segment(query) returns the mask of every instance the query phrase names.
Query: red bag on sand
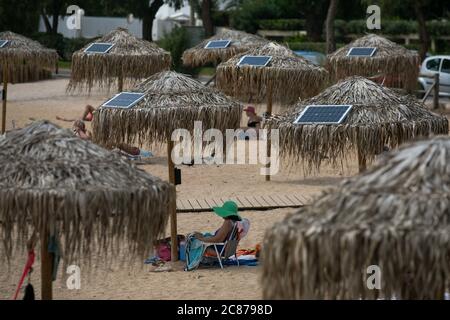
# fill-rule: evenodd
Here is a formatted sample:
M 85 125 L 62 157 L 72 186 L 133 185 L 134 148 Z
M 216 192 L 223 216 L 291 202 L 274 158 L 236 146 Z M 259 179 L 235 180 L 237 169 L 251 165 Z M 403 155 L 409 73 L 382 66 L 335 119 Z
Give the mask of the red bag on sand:
M 170 246 L 166 243 L 162 243 L 158 245 L 156 249 L 157 253 L 157 255 L 161 260 L 166 261 L 166 262 L 171 261 L 171 250 Z

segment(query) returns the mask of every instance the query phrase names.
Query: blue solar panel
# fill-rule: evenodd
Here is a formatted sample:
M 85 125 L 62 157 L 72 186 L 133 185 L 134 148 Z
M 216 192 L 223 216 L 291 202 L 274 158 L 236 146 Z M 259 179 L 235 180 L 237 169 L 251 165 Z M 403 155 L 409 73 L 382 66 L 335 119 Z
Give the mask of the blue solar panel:
M 207 49 L 219 49 L 226 48 L 230 45 L 231 41 L 229 40 L 212 40 L 214 41 L 209 41 L 204 48 Z
M 10 41 L 8 40 L 0 40 L 0 48 L 2 48 L 6 46 L 6 44 Z
M 137 104 L 140 100 L 144 98 L 145 94 L 141 93 L 140 93 L 123 92 L 118 94 L 111 99 L 106 102 L 102 105 L 103 107 L 116 108 L 127 109 L 132 107 Z
M 271 56 L 254 56 L 244 55 L 240 60 L 237 65 L 240 66 L 246 65 L 253 66 L 264 67 L 268 65 L 272 58 Z
M 347 56 L 360 56 L 369 57 L 373 56 L 373 55 L 377 49 L 378 48 L 372 47 L 353 47 L 348 51 Z
M 352 107 L 351 105 L 308 105 L 304 110 L 294 122 L 296 124 L 340 124 L 345 118 Z
M 105 53 L 109 52 L 114 45 L 115 44 L 109 43 L 93 43 L 83 51 L 86 53 Z

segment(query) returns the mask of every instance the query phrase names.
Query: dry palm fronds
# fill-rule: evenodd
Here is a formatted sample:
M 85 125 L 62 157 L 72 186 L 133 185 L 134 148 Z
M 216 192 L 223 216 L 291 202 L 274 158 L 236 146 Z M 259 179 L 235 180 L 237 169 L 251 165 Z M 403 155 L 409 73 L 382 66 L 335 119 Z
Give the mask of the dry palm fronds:
M 450 279 L 450 137 L 439 137 L 405 146 L 385 156 L 376 167 L 362 175 L 345 181 L 338 188 L 327 191 L 312 206 L 303 208 L 276 225 L 265 236 L 263 256 L 263 291 L 265 299 L 358 299 L 389 298 L 412 299 L 443 299 L 445 291 L 449 289 Z M 369 276 L 366 271 L 370 265 L 379 265 L 381 273 L 381 290 L 367 290 L 366 281 Z
M 34 81 L 50 78 L 48 77 L 51 76 L 50 70 L 55 69 L 58 59 L 58 55 L 56 50 L 46 48 L 39 43 L 30 39 L 12 32 L 7 31 L 0 33 L 0 40 L 9 40 L 8 44 L 4 47 L 0 49 L 0 78 L 3 82 L 3 70 L 4 66 L 7 66 L 8 74 L 8 82 L 15 83 Z
M 86 89 L 90 91 L 94 85 L 108 89 L 120 78 L 130 83 L 131 85 L 142 79 L 161 71 L 170 69 L 172 61 L 170 53 L 160 48 L 154 43 L 139 39 L 130 34 L 126 29 L 120 28 L 93 42 L 113 43 L 114 47 L 106 54 L 88 54 L 83 52 L 90 44 L 73 54 L 71 79 L 68 87 L 68 91 L 73 91 L 77 89 Z
M 217 69 L 217 73 L 216 84 L 218 88 L 227 94 L 245 101 L 260 102 L 265 101 L 267 92 L 270 85 L 272 86 L 272 91 L 273 101 L 285 103 L 291 103 L 298 100 L 298 98 L 308 98 L 320 92 L 320 90 L 326 86 L 328 79 L 328 72 L 323 68 L 315 65 L 303 58 L 298 56 L 291 50 L 278 44 L 273 43 L 269 43 L 262 47 L 254 49 L 234 57 L 220 64 Z M 240 66 L 236 66 L 243 55 L 262 55 L 273 56 L 267 67 Z
M 36 122 L 25 128 L 11 131 L 0 138 L 0 158 L 2 165 L 0 169 L 0 236 L 8 259 L 15 244 L 24 248 L 30 228 L 40 233 L 45 225 L 62 238 L 64 256 L 68 261 L 78 258 L 88 258 L 99 252 L 110 252 L 119 249 L 126 240 L 127 257 L 141 257 L 149 252 L 155 239 L 164 231 L 168 218 L 168 205 L 176 197 L 173 186 L 134 167 L 120 157 L 88 141 L 81 140 L 68 130 L 61 129 L 49 122 Z M 13 239 L 18 232 L 17 244 Z
M 390 85 L 404 88 L 410 90 L 416 89 L 417 83 L 417 79 L 419 71 L 420 59 L 418 53 L 407 49 L 389 40 L 377 35 L 369 34 L 352 42 L 348 45 L 339 49 L 327 57 L 326 69 L 329 70 L 331 79 L 334 81 L 356 75 L 367 77 L 381 76 L 386 78 Z M 375 54 L 371 57 L 347 57 L 347 53 L 351 47 L 377 47 Z
M 265 39 L 256 35 L 250 34 L 240 31 L 228 29 L 224 29 L 214 36 L 203 41 L 193 48 L 186 50 L 183 54 L 182 58 L 184 66 L 197 67 L 202 66 L 208 63 L 218 64 L 218 63 L 223 62 L 240 53 L 265 45 L 268 41 Z M 227 48 L 217 49 L 206 49 L 204 48 L 209 41 L 213 41 L 216 40 L 231 40 L 230 44 Z
M 356 154 L 359 150 L 361 156 L 370 163 L 376 155 L 382 152 L 385 145 L 394 148 L 407 141 L 436 134 L 448 134 L 448 121 L 446 117 L 437 115 L 425 109 L 424 105 L 413 97 L 400 95 L 390 89 L 381 86 L 363 77 L 352 77 L 341 81 L 325 90 L 320 94 L 297 105 L 283 115 L 273 117 L 267 121 L 267 127 L 280 130 L 280 157 L 292 164 L 302 163 L 305 174 L 318 171 L 325 158 L 334 165 L 345 160 L 350 153 Z M 342 123 L 338 125 L 298 125 L 293 123 L 307 105 L 326 105 L 329 104 L 351 104 L 353 108 Z
M 202 121 L 203 129 L 215 128 L 223 132 L 227 129 L 234 129 L 239 127 L 242 113 L 242 106 L 220 92 L 186 76 L 170 71 L 166 71 L 154 75 L 135 87 L 132 91 L 145 93 L 146 97 L 130 109 L 122 110 L 102 107 L 95 114 L 93 124 L 94 135 L 97 142 L 107 145 L 114 143 L 126 142 L 133 143 L 137 140 L 139 144 L 148 143 L 165 143 L 170 139 L 173 131 L 177 129 L 187 129 L 192 133 L 194 126 L 194 121 Z

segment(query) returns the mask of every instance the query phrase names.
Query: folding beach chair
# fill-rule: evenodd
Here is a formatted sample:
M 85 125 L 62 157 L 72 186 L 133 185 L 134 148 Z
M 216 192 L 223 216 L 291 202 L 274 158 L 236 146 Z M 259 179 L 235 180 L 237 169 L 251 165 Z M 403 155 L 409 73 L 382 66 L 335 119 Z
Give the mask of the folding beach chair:
M 221 243 L 209 243 L 205 242 L 205 250 L 209 247 L 214 247 L 218 261 L 220 265 L 221 269 L 223 269 L 223 262 L 227 260 L 234 255 L 236 258 L 237 265 L 239 266 L 239 262 L 236 255 L 239 242 L 238 223 L 234 222 L 232 230 L 228 238 L 225 242 Z M 223 246 L 219 252 L 218 246 Z

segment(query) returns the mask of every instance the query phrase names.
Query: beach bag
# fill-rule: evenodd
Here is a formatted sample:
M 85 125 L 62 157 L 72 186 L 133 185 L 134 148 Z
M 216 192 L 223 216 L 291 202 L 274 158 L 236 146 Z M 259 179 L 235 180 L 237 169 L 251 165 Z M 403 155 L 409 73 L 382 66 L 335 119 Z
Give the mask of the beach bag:
M 191 234 L 187 236 L 185 251 L 185 256 L 186 262 L 184 270 L 189 271 L 195 270 L 200 264 L 202 260 L 205 249 L 205 246 L 203 242 L 197 239 Z
M 156 249 L 156 253 L 158 257 L 162 260 L 167 262 L 170 261 L 171 261 L 171 249 L 169 244 L 167 243 L 161 243 L 157 245 Z

